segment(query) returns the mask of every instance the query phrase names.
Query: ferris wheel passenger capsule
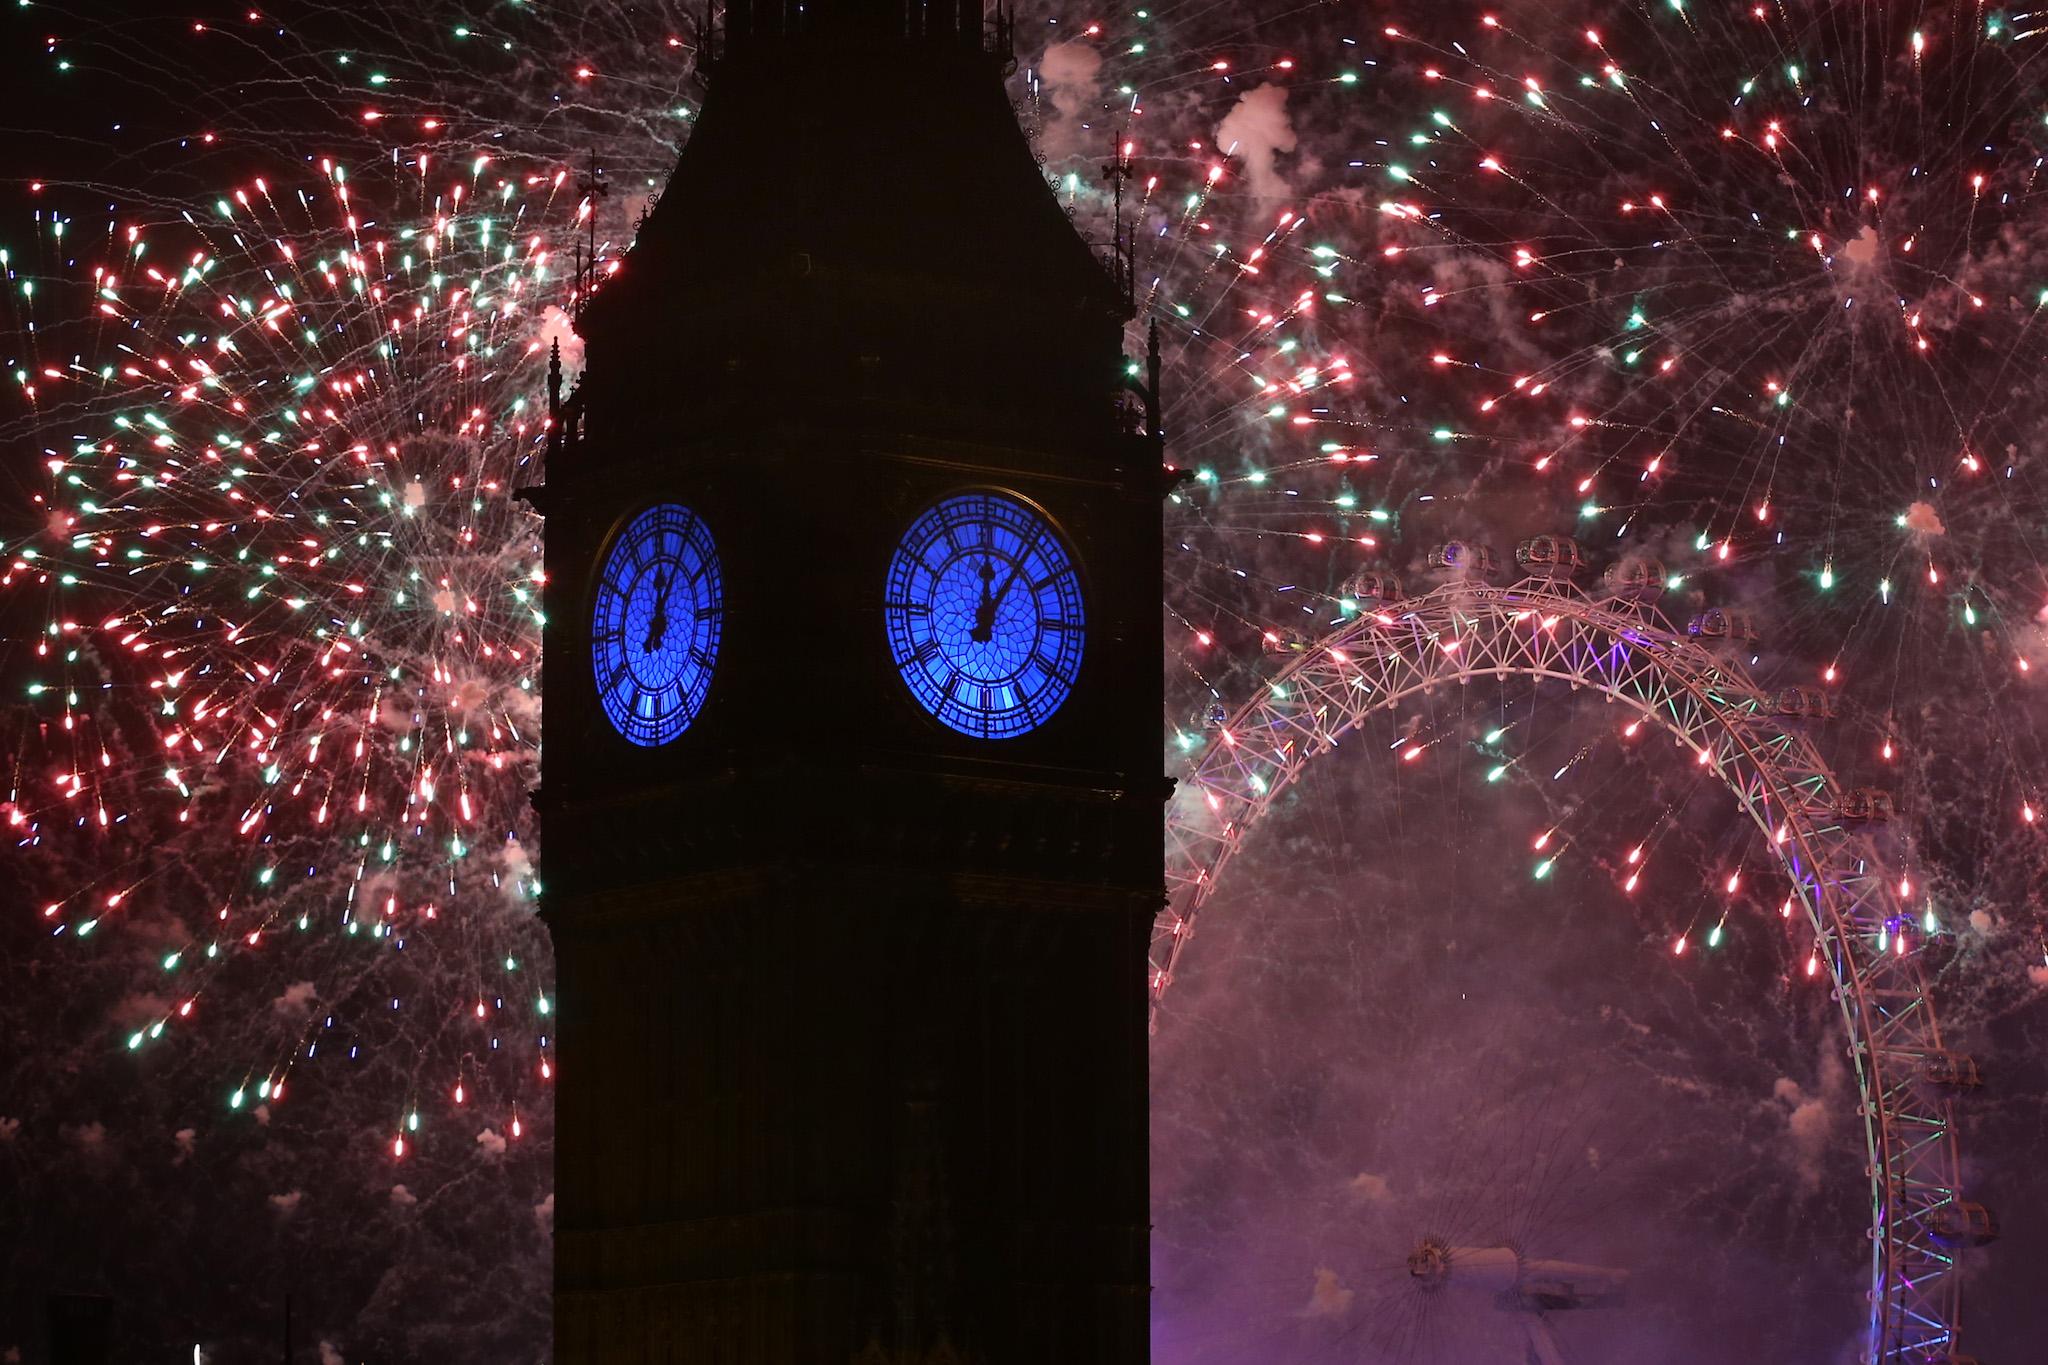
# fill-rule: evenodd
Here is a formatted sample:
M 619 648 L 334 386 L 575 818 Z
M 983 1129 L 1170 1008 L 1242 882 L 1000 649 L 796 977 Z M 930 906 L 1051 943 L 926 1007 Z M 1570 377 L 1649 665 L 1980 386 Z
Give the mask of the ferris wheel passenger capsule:
M 1222 730 L 1228 721 L 1228 709 L 1220 702 L 1213 702 L 1205 710 L 1203 716 L 1203 727 L 1212 730 Z
M 1497 570 L 1497 557 L 1490 547 L 1468 542 L 1453 540 L 1440 545 L 1430 551 L 1428 561 L 1430 568 L 1453 578 L 1480 580 L 1488 579 Z
M 1664 592 L 1667 582 L 1666 570 L 1662 562 L 1650 556 L 1632 555 L 1610 565 L 1602 572 L 1603 588 L 1616 599 L 1634 602 L 1654 601 Z
M 1837 816 L 1847 822 L 1861 822 L 1880 823 L 1890 821 L 1896 815 L 1896 805 L 1892 793 L 1876 787 L 1859 787 L 1848 790 L 1841 796 L 1836 809 Z
M 1987 1207 L 1979 1203 L 1959 1200 L 1937 1210 L 1930 1221 L 1930 1233 L 1934 1240 L 1944 1245 L 1957 1248 L 1980 1247 L 1996 1241 L 2001 1233 L 1997 1222 Z
M 1781 718 L 1799 720 L 1833 720 L 1837 714 L 1834 696 L 1822 689 L 1800 686 L 1791 686 L 1781 690 L 1772 697 L 1771 714 Z
M 1922 1067 L 1922 1077 L 1929 1084 L 1944 1091 L 1955 1092 L 1972 1091 L 1982 1087 L 1983 1081 L 1979 1065 L 1971 1055 L 1941 1050 L 1929 1055 Z
M 1569 580 L 1585 564 L 1579 544 L 1569 536 L 1545 534 L 1522 541 L 1515 551 L 1515 563 L 1531 577 Z
M 1270 655 L 1290 655 L 1305 652 L 1309 647 L 1309 640 L 1305 633 L 1296 629 L 1283 627 L 1264 631 L 1262 642 L 1264 652 Z
M 1344 599 L 1355 602 L 1363 609 L 1377 604 L 1398 601 L 1402 596 L 1401 580 L 1395 574 L 1374 570 L 1360 570 L 1347 579 L 1341 589 Z
M 1705 642 L 1738 645 L 1754 643 L 1759 637 L 1753 617 L 1746 611 L 1716 607 L 1693 617 L 1688 625 L 1688 634 Z

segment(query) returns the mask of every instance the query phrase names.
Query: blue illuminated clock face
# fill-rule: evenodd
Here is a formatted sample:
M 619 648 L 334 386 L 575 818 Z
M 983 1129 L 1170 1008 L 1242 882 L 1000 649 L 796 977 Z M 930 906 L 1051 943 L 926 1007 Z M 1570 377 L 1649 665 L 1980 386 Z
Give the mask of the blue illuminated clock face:
M 890 561 L 885 588 L 884 616 L 890 653 L 913 697 L 942 724 L 980 739 L 1016 738 L 1038 729 L 1068 700 L 1078 677 L 1085 639 L 1084 607 L 1076 565 L 1057 531 L 1043 515 L 1025 502 L 1001 493 L 976 491 L 949 496 L 922 513 L 905 533 Z
M 660 504 L 638 513 L 616 537 L 606 557 L 595 593 L 591 631 L 593 671 L 602 708 L 617 732 L 636 745 L 655 746 L 675 740 L 698 717 L 710 684 L 721 637 L 723 602 L 720 566 L 711 535 L 700 517 L 680 505 Z

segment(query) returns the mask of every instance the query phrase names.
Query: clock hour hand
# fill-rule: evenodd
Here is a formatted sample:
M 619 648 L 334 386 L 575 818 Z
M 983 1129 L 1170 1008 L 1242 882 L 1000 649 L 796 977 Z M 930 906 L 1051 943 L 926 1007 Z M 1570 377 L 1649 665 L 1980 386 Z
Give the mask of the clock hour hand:
M 657 574 L 655 581 L 656 596 L 654 610 L 648 624 L 648 633 L 642 644 L 643 653 L 651 653 L 661 648 L 668 624 L 666 609 L 670 578 Z

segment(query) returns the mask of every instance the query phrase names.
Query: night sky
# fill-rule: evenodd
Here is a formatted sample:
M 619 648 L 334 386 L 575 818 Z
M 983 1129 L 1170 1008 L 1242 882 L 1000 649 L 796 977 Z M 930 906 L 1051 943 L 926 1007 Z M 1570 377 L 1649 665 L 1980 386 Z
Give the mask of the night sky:
M 7 374 L 0 377 L 0 680 L 11 830 L 0 894 L 0 1360 L 41 1360 L 47 1295 L 106 1295 L 123 1359 L 277 1359 L 289 1300 L 296 1360 L 545 1360 L 551 1225 L 551 976 L 534 902 L 538 525 L 507 496 L 534 468 L 545 346 L 564 342 L 584 175 L 604 167 L 594 240 L 615 261 L 702 106 L 696 14 L 683 5 L 434 4 L 180 10 L 40 3 L 0 15 L 0 60 L 12 85 L 0 160 Z M 1988 1361 L 2032 1359 L 2048 1328 L 2042 1297 L 2048 800 L 2048 492 L 2039 469 L 2048 360 L 2048 61 L 2024 14 L 1911 5 L 1580 4 L 1027 7 L 1010 87 L 1054 188 L 1091 241 L 1113 231 L 1101 161 L 1131 142 L 1140 305 L 1164 333 L 1169 458 L 1195 475 L 1168 504 L 1165 768 L 1181 775 L 1272 671 L 1355 614 L 1361 568 L 1427 587 L 1433 545 L 1574 534 L 1596 572 L 1627 553 L 1657 558 L 1673 623 L 1724 605 L 1761 624 L 1737 662 L 1768 688 L 1815 687 L 1841 703 L 1817 741 L 1846 780 L 1899 794 L 1889 840 L 1934 928 L 1911 931 L 1952 1046 L 1980 1057 L 1990 1084 L 1958 1106 L 1965 1186 L 2001 1216 L 2003 1240 L 1965 1258 L 1965 1350 Z M 1854 1360 L 1867 1276 L 1862 1140 L 1838 1012 L 1803 970 L 1812 935 L 1777 914 L 1786 879 L 1714 778 L 1586 693 L 1491 676 L 1376 717 L 1280 796 L 1220 885 L 1160 1010 L 1155 1049 L 1155 1356 L 1161 1361 L 1519 1362 L 1520 1319 L 1417 1290 L 1405 1257 L 1426 1236 L 1629 1270 L 1625 1304 L 1557 1317 L 1570 1361 Z M 847 136 L 858 139 L 863 88 L 889 72 L 847 69 Z

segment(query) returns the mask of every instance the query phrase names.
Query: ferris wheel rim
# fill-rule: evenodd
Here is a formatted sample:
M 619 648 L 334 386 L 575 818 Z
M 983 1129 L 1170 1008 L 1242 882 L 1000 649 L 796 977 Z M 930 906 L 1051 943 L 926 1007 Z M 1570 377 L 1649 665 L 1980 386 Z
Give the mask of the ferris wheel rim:
M 1501 587 L 1471 578 L 1453 579 L 1417 597 L 1361 614 L 1311 641 L 1222 722 L 1216 737 L 1191 756 L 1167 816 L 1167 900 L 1153 932 L 1147 986 L 1154 1025 L 1194 921 L 1247 834 L 1308 765 L 1357 727 L 1417 692 L 1487 674 L 1561 680 L 1628 704 L 1695 752 L 1737 799 L 1794 887 L 1834 986 L 1860 1095 L 1871 1200 L 1868 1362 L 1920 1361 L 1953 1347 L 1960 1314 L 1960 1275 L 1935 1238 L 1937 1212 L 1961 1206 L 1959 1162 L 1950 1105 L 1918 1095 L 1914 1065 L 1943 1054 L 1934 1005 L 1918 962 L 1926 944 L 1909 947 L 1906 916 L 1886 874 L 1875 874 L 1877 845 L 1841 811 L 1847 789 L 1798 725 L 1772 724 L 1768 697 L 1739 662 L 1710 653 L 1639 597 L 1589 595 L 1564 578 L 1538 576 Z M 1610 642 L 1607 668 L 1590 649 L 1572 649 L 1594 635 Z M 1270 758 L 1253 746 L 1272 734 L 1282 736 Z M 1312 695 L 1325 709 L 1310 716 L 1295 698 Z M 1533 616 L 1539 624 L 1525 641 L 1513 629 Z M 1775 833 L 1767 813 L 1774 804 L 1781 813 Z M 1383 686 L 1365 680 L 1378 666 Z

